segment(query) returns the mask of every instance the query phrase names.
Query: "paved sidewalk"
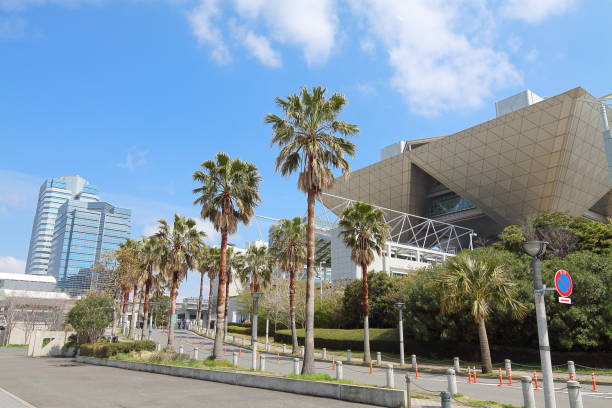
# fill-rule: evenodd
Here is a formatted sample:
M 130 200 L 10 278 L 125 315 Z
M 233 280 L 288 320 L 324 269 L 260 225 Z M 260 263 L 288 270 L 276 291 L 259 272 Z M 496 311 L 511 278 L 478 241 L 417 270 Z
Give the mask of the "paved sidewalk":
M 22 400 L 18 397 L 1 388 L 0 389 L 0 407 L 5 408 L 37 408 L 32 405 Z

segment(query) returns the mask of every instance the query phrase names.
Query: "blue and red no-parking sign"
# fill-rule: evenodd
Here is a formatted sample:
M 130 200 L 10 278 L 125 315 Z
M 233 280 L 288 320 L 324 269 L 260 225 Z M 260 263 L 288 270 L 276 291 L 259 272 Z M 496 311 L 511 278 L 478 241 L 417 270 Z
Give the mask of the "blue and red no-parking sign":
M 572 279 L 570 275 L 567 271 L 563 270 L 558 270 L 555 275 L 554 280 L 555 285 L 556 289 L 560 296 L 566 298 L 570 296 L 572 292 L 573 288 L 573 284 Z

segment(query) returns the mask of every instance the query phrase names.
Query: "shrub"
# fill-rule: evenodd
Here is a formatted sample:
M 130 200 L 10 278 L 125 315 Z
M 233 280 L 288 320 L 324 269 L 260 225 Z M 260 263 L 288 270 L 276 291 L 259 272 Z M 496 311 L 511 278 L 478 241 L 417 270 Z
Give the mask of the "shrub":
M 141 341 L 114 343 L 93 343 L 80 345 L 80 355 L 83 356 L 103 358 L 108 358 L 116 355 L 120 353 L 124 353 L 126 354 L 133 351 L 137 352 L 140 351 L 155 351 L 156 346 L 154 341 L 146 340 Z

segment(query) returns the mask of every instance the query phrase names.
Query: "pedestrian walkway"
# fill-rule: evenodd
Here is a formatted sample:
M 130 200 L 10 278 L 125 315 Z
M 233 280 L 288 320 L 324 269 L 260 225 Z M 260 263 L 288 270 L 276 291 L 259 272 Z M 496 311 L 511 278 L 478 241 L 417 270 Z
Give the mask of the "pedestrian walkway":
M 5 408 L 37 408 L 32 405 L 12 394 L 0 387 L 0 407 Z

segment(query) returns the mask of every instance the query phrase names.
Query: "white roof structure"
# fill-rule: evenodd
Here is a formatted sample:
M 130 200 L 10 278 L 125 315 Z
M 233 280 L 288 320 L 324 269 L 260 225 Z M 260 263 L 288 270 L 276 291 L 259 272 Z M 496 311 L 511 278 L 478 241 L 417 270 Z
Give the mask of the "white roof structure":
M 0 272 L 0 281 L 2 280 L 23 281 L 32 282 L 51 283 L 56 284 L 56 280 L 55 277 L 47 275 L 36 275 L 26 274 L 10 273 L 6 273 Z

